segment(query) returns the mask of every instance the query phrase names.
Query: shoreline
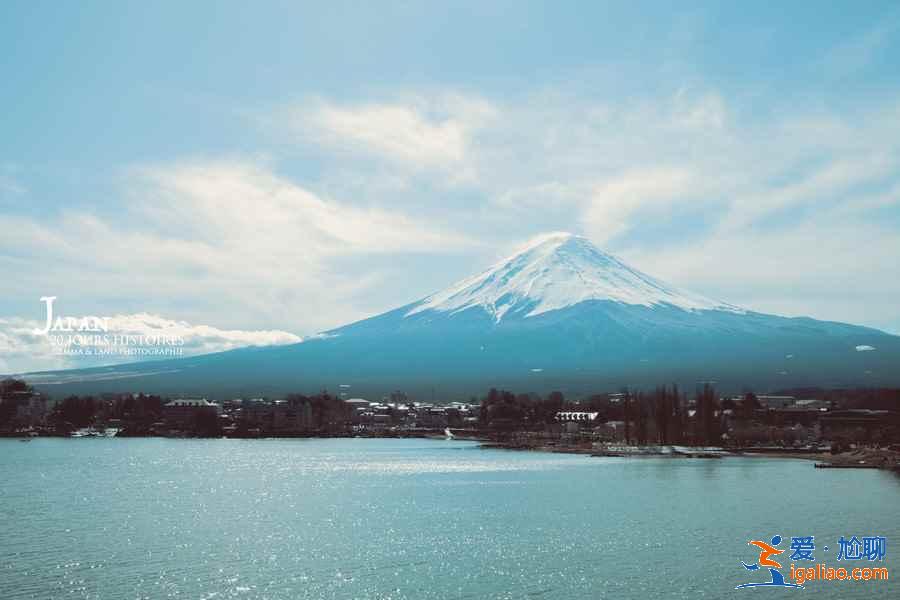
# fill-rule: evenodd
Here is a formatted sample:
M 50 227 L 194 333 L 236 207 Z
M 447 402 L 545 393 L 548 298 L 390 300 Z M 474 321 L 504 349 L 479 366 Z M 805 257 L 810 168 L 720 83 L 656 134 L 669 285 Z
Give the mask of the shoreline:
M 611 445 L 596 447 L 592 444 L 570 445 L 523 441 L 499 440 L 487 433 L 468 431 L 453 433 L 452 441 L 466 441 L 477 442 L 482 449 L 495 449 L 581 455 L 596 457 L 621 458 L 719 459 L 729 457 L 789 458 L 814 461 L 815 468 L 868 469 L 887 470 L 900 473 L 900 452 L 886 449 L 860 448 L 837 454 L 819 449 L 803 449 L 768 447 L 743 447 L 737 448 L 680 446 L 676 445 Z M 365 433 L 348 434 L 319 432 L 307 434 L 200 437 L 196 436 L 148 435 L 99 435 L 77 436 L 30 432 L 0 432 L 0 438 L 15 439 L 26 442 L 38 438 L 109 438 L 218 439 L 233 439 L 252 440 L 275 439 L 427 439 L 439 441 L 448 440 L 442 431 L 421 431 Z
M 482 448 L 584 455 L 595 457 L 624 458 L 716 459 L 731 457 L 747 457 L 799 459 L 813 461 L 814 468 L 869 469 L 886 470 L 900 473 L 900 453 L 885 449 L 877 449 L 863 448 L 837 454 L 819 450 L 804 450 L 784 448 L 718 448 L 680 447 L 675 451 L 662 451 L 660 446 L 627 446 L 627 451 L 607 450 L 600 448 L 575 447 L 541 444 L 513 443 L 492 440 L 481 443 Z

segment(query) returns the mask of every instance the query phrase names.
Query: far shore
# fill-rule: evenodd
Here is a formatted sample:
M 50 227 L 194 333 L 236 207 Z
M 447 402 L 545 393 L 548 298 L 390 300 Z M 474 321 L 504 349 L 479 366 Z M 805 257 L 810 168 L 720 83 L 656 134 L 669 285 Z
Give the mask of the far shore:
M 478 442 L 481 448 L 585 455 L 590 456 L 624 458 L 718 459 L 726 457 L 786 458 L 812 460 L 816 468 L 843 468 L 891 470 L 900 473 L 900 452 L 884 448 L 858 448 L 836 454 L 819 447 L 803 447 L 797 448 L 770 446 L 730 447 L 703 447 L 668 445 L 627 445 L 622 443 L 586 444 L 550 443 L 518 439 L 504 439 L 493 432 L 466 430 L 456 430 L 449 439 L 443 430 L 422 430 L 397 432 L 359 432 L 355 433 L 337 432 L 312 432 L 300 435 L 227 436 L 227 439 L 325 439 L 329 438 L 406 439 L 424 439 L 466 441 Z M 0 437 L 15 438 L 26 441 L 39 437 L 72 437 L 58 434 L 18 432 L 0 433 Z M 125 435 L 120 434 L 115 436 L 99 436 L 94 437 L 155 437 L 183 439 L 226 439 L 225 437 L 201 438 L 195 436 Z

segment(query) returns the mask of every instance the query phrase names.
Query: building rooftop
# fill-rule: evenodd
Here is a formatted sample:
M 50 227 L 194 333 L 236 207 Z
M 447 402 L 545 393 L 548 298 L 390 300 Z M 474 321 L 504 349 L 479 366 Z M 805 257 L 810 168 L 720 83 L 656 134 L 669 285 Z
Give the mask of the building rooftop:
M 165 404 L 166 407 L 189 407 L 193 406 L 197 407 L 204 406 L 218 406 L 214 403 L 210 403 L 206 398 L 183 398 L 173 400 Z

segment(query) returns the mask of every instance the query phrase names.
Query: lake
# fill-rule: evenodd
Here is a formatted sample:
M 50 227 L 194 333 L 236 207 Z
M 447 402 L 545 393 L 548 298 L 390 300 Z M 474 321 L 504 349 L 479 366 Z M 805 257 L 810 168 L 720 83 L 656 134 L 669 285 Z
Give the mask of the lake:
M 808 582 L 805 589 L 734 590 L 736 585 L 768 578 L 741 565 L 755 562 L 759 553 L 746 542 L 784 535 L 780 548 L 787 549 L 791 536 L 815 536 L 816 559 L 831 566 L 873 566 L 867 561 L 835 561 L 840 536 L 885 536 L 888 541 L 884 566 L 891 568 L 900 552 L 900 476 L 878 470 L 815 470 L 811 461 L 759 458 L 691 459 L 628 459 L 482 449 L 476 443 L 429 440 L 327 439 L 285 440 L 65 439 L 41 438 L 28 443 L 0 439 L 0 598 L 163 598 L 216 599 L 377 598 L 383 599 L 482 598 L 713 598 L 814 593 L 816 598 L 898 598 L 900 587 L 895 581 Z M 787 567 L 789 550 L 777 559 Z

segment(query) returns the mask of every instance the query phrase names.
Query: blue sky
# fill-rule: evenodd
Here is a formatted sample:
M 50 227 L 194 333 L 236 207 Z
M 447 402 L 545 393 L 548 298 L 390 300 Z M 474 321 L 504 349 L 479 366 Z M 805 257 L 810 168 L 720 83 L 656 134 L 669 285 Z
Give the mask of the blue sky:
M 793 2 L 771 7 L 758 3 L 518 3 L 321 3 L 95 3 L 5 2 L 0 9 L 0 205 L 2 290 L 0 351 L 10 369 L 31 365 L 11 324 L 42 317 L 40 296 L 57 295 L 60 309 L 70 314 L 130 315 L 144 313 L 233 331 L 281 330 L 304 336 L 417 299 L 485 266 L 525 239 L 549 230 L 577 231 L 650 274 L 715 298 L 760 311 L 853 322 L 900 332 L 900 8 L 892 2 Z

